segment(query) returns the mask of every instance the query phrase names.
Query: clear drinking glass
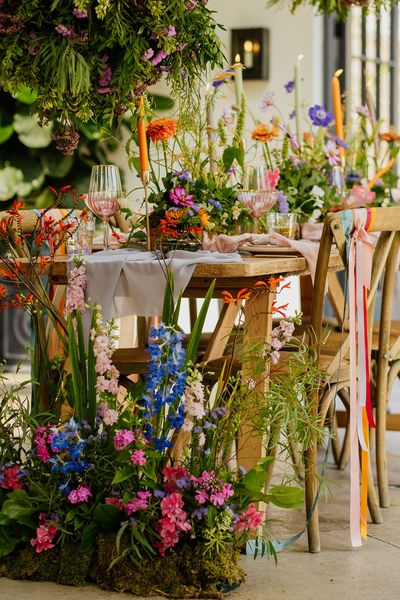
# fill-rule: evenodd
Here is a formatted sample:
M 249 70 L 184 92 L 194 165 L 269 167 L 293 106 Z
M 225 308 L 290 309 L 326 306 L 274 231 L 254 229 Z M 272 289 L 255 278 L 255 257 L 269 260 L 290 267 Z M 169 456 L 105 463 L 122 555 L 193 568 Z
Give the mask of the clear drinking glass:
M 260 217 L 271 209 L 276 204 L 279 193 L 271 189 L 270 180 L 270 171 L 267 166 L 246 166 L 243 171 L 242 188 L 238 193 L 238 200 L 245 206 L 250 209 L 254 221 L 253 230 L 256 234 L 258 231 L 258 221 Z
M 83 218 L 71 217 L 67 221 L 73 225 L 72 233 L 67 237 L 66 242 L 67 254 L 71 256 L 78 255 L 91 255 L 92 249 L 95 224 L 95 217 L 89 213 Z
M 278 233 L 289 239 L 294 239 L 295 234 L 296 230 L 297 219 L 297 215 L 293 213 L 270 213 L 268 216 L 268 225 L 269 233 Z
M 103 221 L 104 227 L 103 248 L 109 249 L 109 219 L 119 210 L 120 206 L 119 201 L 122 196 L 122 189 L 118 167 L 114 165 L 96 165 L 92 169 L 87 202 L 90 209 Z
M 347 192 L 345 178 L 344 174 L 343 167 L 337 165 L 332 167 L 331 176 L 331 181 L 332 187 L 336 188 L 338 197 L 343 200 L 346 198 Z

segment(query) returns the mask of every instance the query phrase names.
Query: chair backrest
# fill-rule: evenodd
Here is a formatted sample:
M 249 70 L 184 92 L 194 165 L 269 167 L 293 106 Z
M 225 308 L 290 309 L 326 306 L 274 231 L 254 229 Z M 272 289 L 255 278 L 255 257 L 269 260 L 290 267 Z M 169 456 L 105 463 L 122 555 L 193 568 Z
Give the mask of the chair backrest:
M 371 282 L 368 298 L 369 338 L 372 336 L 373 318 L 379 282 L 384 274 L 388 277 L 394 277 L 394 272 L 396 267 L 400 241 L 400 207 L 372 208 L 374 217 L 368 230 L 369 233 L 376 232 L 381 233 L 374 250 L 372 267 Z M 315 336 L 318 355 L 320 355 L 323 330 L 323 315 L 326 284 L 328 280 L 330 255 L 335 242 L 345 268 L 347 261 L 347 242 L 340 213 L 333 213 L 328 215 L 325 221 L 321 239 L 317 263 L 311 312 L 311 330 Z M 331 374 L 338 368 L 340 361 L 345 355 L 349 347 L 349 335 L 344 331 L 341 347 L 336 356 L 333 357 L 329 370 Z M 364 209 L 355 209 L 351 211 L 343 211 L 351 213 Z

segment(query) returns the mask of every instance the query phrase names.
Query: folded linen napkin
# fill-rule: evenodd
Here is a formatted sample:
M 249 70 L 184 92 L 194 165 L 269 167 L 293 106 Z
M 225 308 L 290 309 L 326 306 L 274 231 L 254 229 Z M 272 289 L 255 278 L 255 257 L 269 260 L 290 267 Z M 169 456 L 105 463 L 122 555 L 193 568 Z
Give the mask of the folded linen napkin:
M 314 279 L 319 246 L 310 240 L 295 240 L 289 239 L 277 233 L 265 234 L 257 234 L 245 233 L 243 234 L 234 236 L 222 235 L 218 235 L 211 238 L 206 235 L 203 239 L 203 248 L 207 250 L 221 252 L 231 252 L 238 249 L 245 244 L 263 245 L 268 244 L 275 245 L 281 247 L 289 247 L 303 255 L 306 259 L 313 281 Z
M 174 272 L 175 294 L 176 300 L 181 290 L 186 289 L 197 263 L 238 263 L 243 260 L 237 252 L 229 253 L 209 252 L 205 251 L 195 252 L 180 250 L 169 252 L 164 260 L 158 258 L 154 252 L 138 249 L 120 249 L 115 251 L 111 250 L 104 250 L 88 256 L 86 262 L 87 282 L 87 296 L 94 303 L 101 304 L 105 320 L 114 317 L 119 318 L 126 315 L 153 316 L 161 314 L 162 309 L 167 267 Z

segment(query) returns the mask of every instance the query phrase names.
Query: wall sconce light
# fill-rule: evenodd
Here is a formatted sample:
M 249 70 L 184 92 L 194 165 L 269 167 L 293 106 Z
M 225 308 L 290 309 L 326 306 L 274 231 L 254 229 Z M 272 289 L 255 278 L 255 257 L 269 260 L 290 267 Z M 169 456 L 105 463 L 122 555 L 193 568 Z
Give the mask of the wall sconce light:
M 269 76 L 269 30 L 264 28 L 249 28 L 247 29 L 235 29 L 231 30 L 231 47 L 232 65 L 236 60 L 238 54 L 240 59 L 245 68 L 243 71 L 243 78 L 250 80 L 268 80 Z

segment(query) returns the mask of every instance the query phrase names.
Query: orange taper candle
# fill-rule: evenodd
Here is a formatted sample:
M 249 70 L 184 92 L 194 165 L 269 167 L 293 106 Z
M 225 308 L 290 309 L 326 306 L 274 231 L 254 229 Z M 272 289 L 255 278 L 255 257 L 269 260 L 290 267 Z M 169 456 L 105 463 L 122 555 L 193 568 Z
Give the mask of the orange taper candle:
M 391 169 L 395 162 L 395 158 L 391 158 L 388 163 L 377 172 L 373 178 L 368 184 L 368 186 L 370 189 L 375 185 L 376 181 L 382 177 L 387 171 Z
M 143 96 L 141 96 L 138 105 L 139 109 L 138 130 L 138 142 L 139 150 L 140 166 L 141 174 L 149 171 L 149 166 L 148 153 L 146 131 L 145 117 L 144 100 Z
M 344 129 L 343 114 L 341 98 L 341 92 L 339 78 L 343 71 L 344 70 L 340 69 L 336 71 L 332 79 L 332 84 L 333 106 L 335 122 L 336 130 L 336 134 L 340 139 L 344 140 Z M 339 147 L 340 156 L 343 157 L 344 155 L 344 149 L 341 147 Z

